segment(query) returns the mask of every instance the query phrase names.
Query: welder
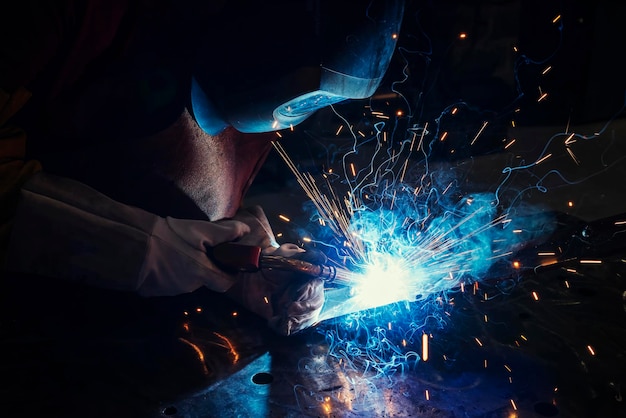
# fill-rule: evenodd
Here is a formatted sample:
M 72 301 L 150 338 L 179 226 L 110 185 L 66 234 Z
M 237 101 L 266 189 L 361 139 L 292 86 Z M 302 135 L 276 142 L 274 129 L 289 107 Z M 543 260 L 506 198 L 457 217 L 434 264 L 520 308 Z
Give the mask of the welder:
M 306 251 L 293 244 L 278 245 L 262 208 L 242 208 L 243 197 L 270 150 L 275 131 L 293 127 L 321 108 L 344 100 L 368 98 L 376 91 L 391 60 L 403 13 L 402 1 L 215 1 L 121 0 L 55 1 L 23 0 L 0 5 L 4 23 L 0 26 L 0 235 L 4 274 L 59 279 L 148 297 L 180 295 L 204 287 L 227 295 L 265 319 L 273 330 L 288 335 L 314 324 L 324 303 L 323 281 L 278 271 L 234 272 L 223 268 L 212 258 L 212 249 L 219 244 L 234 241 L 263 248 L 263 253 L 287 257 L 306 257 Z

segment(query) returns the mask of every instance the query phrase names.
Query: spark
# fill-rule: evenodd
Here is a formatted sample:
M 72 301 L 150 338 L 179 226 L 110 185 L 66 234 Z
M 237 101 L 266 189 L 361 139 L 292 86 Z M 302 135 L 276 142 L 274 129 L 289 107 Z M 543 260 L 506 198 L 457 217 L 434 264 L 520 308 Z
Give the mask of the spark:
M 424 333 L 423 335 L 422 333 L 422 359 L 423 361 L 427 361 L 429 357 L 429 339 L 428 334 Z
M 478 138 L 482 133 L 488 124 L 488 123 L 486 120 L 482 125 L 478 132 L 470 143 L 470 145 L 474 145 L 474 144 Z
M 572 133 L 565 139 L 564 144 L 564 145 L 568 146 L 576 142 L 575 135 L 576 134 Z
M 578 261 L 580 262 L 578 263 L 583 264 L 601 264 L 602 262 L 602 260 L 596 260 L 586 259 L 582 259 Z
M 465 293 L 466 285 L 471 286 L 473 294 L 486 300 L 496 297 L 479 284 L 489 273 L 490 267 L 501 262 L 515 274 L 521 274 L 533 266 L 512 259 L 519 246 L 551 232 L 543 216 L 519 217 L 516 208 L 503 198 L 502 190 L 513 171 L 534 167 L 550 159 L 547 148 L 531 163 L 503 169 L 504 180 L 488 192 L 470 194 L 461 189 L 461 181 L 452 173 L 433 172 L 429 153 L 442 142 L 457 139 L 456 130 L 445 130 L 439 120 L 441 116 L 466 114 L 467 104 L 459 102 L 446 108 L 432 128 L 427 121 L 410 122 L 404 132 L 398 128 L 399 120 L 373 108 L 372 101 L 363 114 L 371 118 L 371 124 L 352 124 L 332 108 L 343 121 L 336 130 L 335 137 L 344 131 L 354 139 L 351 148 L 339 148 L 335 155 L 342 156 L 330 162 L 341 167 L 325 167 L 325 174 L 317 175 L 301 171 L 290 158 L 278 139 L 271 143 L 290 169 L 308 198 L 307 208 L 312 230 L 299 233 L 303 242 L 323 249 L 329 256 L 329 264 L 337 269 L 337 277 L 326 288 L 328 295 L 339 294 L 342 309 L 320 326 L 329 344 L 329 352 L 345 367 L 362 367 L 384 374 L 404 367 L 409 361 L 429 359 L 429 335 L 425 331 L 432 323 L 442 327 L 454 306 L 453 292 Z M 408 102 L 398 106 L 387 101 L 388 113 L 402 118 L 402 124 L 413 114 Z M 489 131 L 490 122 L 481 117 L 480 125 L 469 145 L 473 145 Z M 570 132 L 565 140 L 565 150 L 578 165 L 579 161 L 569 146 L 580 137 Z M 501 140 L 507 150 L 516 143 L 516 139 Z M 364 150 L 372 150 L 369 163 L 363 160 Z M 539 103 L 549 96 L 539 87 Z M 541 257 L 557 257 L 555 252 L 541 252 Z M 542 63 L 544 76 L 552 68 Z M 483 342 L 475 336 L 475 343 L 483 348 Z M 359 148 L 361 143 L 366 143 L 372 148 Z M 459 39 L 467 38 L 467 33 L 459 33 Z M 539 301 L 539 294 L 533 291 L 532 297 Z M 510 120 L 511 127 L 516 128 L 516 120 Z M 541 181 L 535 189 L 543 191 Z M 484 313 L 484 323 L 490 319 Z M 464 150 L 457 146 L 457 154 Z
M 332 406 L 330 402 L 330 397 L 326 397 L 323 402 L 322 407 L 324 411 L 327 415 L 332 413 Z
M 553 155 L 550 153 L 536 161 L 535 164 L 536 165 L 538 165 L 543 162 L 550 158 Z
M 568 153 L 574 162 L 578 165 L 580 164 L 580 162 L 573 152 L 569 147 L 567 147 L 565 148 Z

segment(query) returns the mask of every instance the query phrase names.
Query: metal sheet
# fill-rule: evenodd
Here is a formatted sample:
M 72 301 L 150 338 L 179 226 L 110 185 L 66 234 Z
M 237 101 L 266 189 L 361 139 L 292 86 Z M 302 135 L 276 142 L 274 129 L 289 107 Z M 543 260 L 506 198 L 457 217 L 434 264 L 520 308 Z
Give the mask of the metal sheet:
M 75 417 L 259 417 L 369 417 L 374 416 L 419 417 L 613 417 L 626 416 L 626 409 L 622 398 L 626 368 L 626 337 L 623 275 L 626 266 L 621 259 L 606 259 L 604 264 L 586 266 L 573 276 L 561 266 L 527 278 L 508 295 L 490 299 L 468 291 L 457 296 L 448 326 L 431 335 L 429 361 L 418 361 L 387 375 L 343 362 L 330 355 L 323 325 L 292 337 L 278 337 L 266 328 L 261 321 L 209 292 L 201 291 L 179 298 L 145 301 L 121 298 L 84 289 L 21 305 L 20 316 L 4 329 L 2 368 L 6 384 L 1 396 L 3 414 Z

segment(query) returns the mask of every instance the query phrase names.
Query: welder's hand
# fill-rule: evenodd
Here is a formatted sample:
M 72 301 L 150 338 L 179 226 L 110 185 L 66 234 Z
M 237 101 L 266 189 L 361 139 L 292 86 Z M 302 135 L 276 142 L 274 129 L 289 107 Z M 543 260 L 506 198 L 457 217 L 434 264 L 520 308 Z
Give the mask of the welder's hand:
M 268 325 L 279 334 L 290 335 L 310 326 L 315 323 L 324 303 L 324 282 L 319 279 L 312 279 L 308 276 L 298 273 L 287 271 L 264 269 L 258 272 L 250 273 L 240 273 L 237 282 L 227 291 L 227 295 L 247 309 L 268 320 Z M 262 247 L 262 255 L 272 255 L 299 259 L 305 261 L 323 264 L 326 260 L 322 253 L 307 251 L 294 244 L 285 244 L 278 246 L 268 220 L 262 209 L 258 205 L 238 211 L 234 219 L 247 224 L 251 232 L 243 236 L 237 243 Z
M 278 247 L 275 237 L 269 222 L 262 208 L 256 204 L 252 206 L 240 209 L 232 219 L 247 225 L 250 231 L 237 240 L 237 244 L 257 246 L 263 249 Z
M 324 284 L 322 280 L 287 271 L 262 269 L 258 272 L 250 273 L 244 272 L 239 274 L 238 281 L 225 293 L 245 308 L 266 319 L 270 328 L 281 335 L 291 335 L 308 327 L 317 322 L 324 303 Z M 270 247 L 264 253 L 270 253 L 277 256 L 296 257 L 305 251 L 293 244 L 284 244 L 278 248 Z

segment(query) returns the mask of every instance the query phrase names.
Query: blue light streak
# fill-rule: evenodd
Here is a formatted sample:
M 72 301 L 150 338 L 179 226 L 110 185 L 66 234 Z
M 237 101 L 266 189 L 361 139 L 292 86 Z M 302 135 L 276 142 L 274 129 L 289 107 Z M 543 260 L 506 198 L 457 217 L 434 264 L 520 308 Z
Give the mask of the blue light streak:
M 315 211 L 308 231 L 317 237 L 312 242 L 331 249 L 338 267 L 350 271 L 342 276 L 349 289 L 328 289 L 329 301 L 318 330 L 325 334 L 330 347 L 329 353 L 348 368 L 373 372 L 387 377 L 415 366 L 421 357 L 420 337 L 425 331 L 443 328 L 454 307 L 454 299 L 464 286 L 480 282 L 485 279 L 494 263 L 505 263 L 513 274 L 519 274 L 512 268 L 512 255 L 522 246 L 552 232 L 552 219 L 520 204 L 505 209 L 495 193 L 463 193 L 456 182 L 432 172 L 425 176 L 417 187 L 398 180 L 394 182 L 379 179 L 372 184 L 357 176 L 348 182 L 335 178 L 337 185 L 330 194 L 339 197 L 338 189 L 352 184 L 343 200 L 345 212 L 322 213 Z M 359 172 L 366 177 L 386 170 L 371 166 Z M 341 228 L 339 224 L 348 220 L 347 227 Z M 392 161 L 385 158 L 383 165 Z M 383 141 L 381 132 L 377 141 Z
M 421 336 L 445 326 L 455 307 L 455 300 L 468 285 L 474 289 L 486 280 L 504 278 L 513 287 L 526 269 L 534 269 L 536 265 L 513 265 L 514 257 L 519 250 L 545 239 L 555 228 L 553 213 L 526 201 L 532 192 L 547 193 L 546 178 L 557 176 L 563 186 L 586 180 L 571 180 L 548 165 L 556 155 L 578 161 L 572 150 L 574 141 L 595 138 L 604 132 L 609 123 L 596 135 L 583 135 L 567 131 L 551 137 L 536 157 L 505 163 L 493 178 L 483 179 L 482 184 L 474 185 L 466 179 L 466 167 L 452 163 L 438 165 L 430 158 L 448 136 L 443 127 L 453 125 L 457 114 L 465 124 L 471 118 L 476 129 L 468 140 L 468 148 L 490 132 L 490 123 L 503 116 L 491 111 L 488 118 L 471 104 L 463 100 L 447 105 L 431 126 L 425 121 L 413 122 L 420 114 L 398 90 L 408 79 L 408 72 L 403 70 L 401 80 L 392 84 L 392 89 L 405 106 L 404 116 L 395 116 L 366 106 L 372 119 L 363 131 L 332 107 L 342 126 L 337 132 L 348 132 L 352 140 L 349 147 L 329 146 L 330 163 L 320 179 L 304 175 L 291 166 L 310 199 L 310 224 L 302 231 L 317 248 L 324 248 L 341 273 L 338 286 L 328 288 L 326 314 L 316 329 L 326 337 L 330 355 L 346 368 L 388 377 L 416 366 L 421 358 Z M 551 57 L 538 61 L 521 54 L 516 62 L 514 78 L 518 96 L 506 108 L 510 110 L 527 95 L 518 74 L 522 66 L 543 66 Z M 402 60 L 412 54 L 429 60 L 430 52 L 399 49 Z M 515 141 L 511 138 L 505 138 L 507 150 Z M 563 138 L 563 147 L 555 151 L 548 148 L 559 146 Z M 563 26 L 558 22 L 558 38 Z
M 464 286 L 481 283 L 495 264 L 505 264 L 512 275 L 520 274 L 512 268 L 512 257 L 521 247 L 551 233 L 553 226 L 551 216 L 523 203 L 520 192 L 513 196 L 514 205 L 505 199 L 504 187 L 510 176 L 506 175 L 492 192 L 475 192 L 464 190 L 463 173 L 458 167 L 435 168 L 429 159 L 431 144 L 440 137 L 429 135 L 427 126 L 420 130 L 407 130 L 402 141 L 393 141 L 394 124 L 376 123 L 370 138 L 350 130 L 353 140 L 351 149 L 343 153 L 340 175 L 329 169 L 319 180 L 290 166 L 310 198 L 310 224 L 306 228 L 307 242 L 325 249 L 338 271 L 337 287 L 330 286 L 318 330 L 325 334 L 330 347 L 329 355 L 341 361 L 344 367 L 370 371 L 387 376 L 411 367 L 419 362 L 421 334 L 444 327 L 454 307 L 454 299 Z M 374 152 L 365 152 L 367 146 Z

